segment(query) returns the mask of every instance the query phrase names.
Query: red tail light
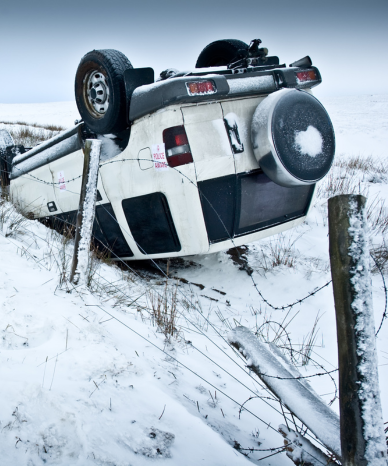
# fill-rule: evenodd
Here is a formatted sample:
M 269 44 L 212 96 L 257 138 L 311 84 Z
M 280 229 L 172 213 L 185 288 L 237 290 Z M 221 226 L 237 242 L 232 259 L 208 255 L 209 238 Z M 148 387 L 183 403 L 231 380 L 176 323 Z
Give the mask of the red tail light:
M 166 129 L 163 132 L 163 140 L 165 144 L 166 154 L 168 165 L 171 167 L 175 167 L 191 163 L 193 162 L 193 160 L 184 126 L 177 126 Z
M 215 83 L 212 81 L 200 81 L 196 82 L 192 81 L 193 82 L 186 82 L 186 84 L 187 90 L 189 95 L 199 95 L 212 94 L 217 92 L 216 89 Z
M 310 70 L 306 71 L 296 72 L 297 79 L 299 82 L 314 81 L 318 79 L 318 78 L 314 70 Z

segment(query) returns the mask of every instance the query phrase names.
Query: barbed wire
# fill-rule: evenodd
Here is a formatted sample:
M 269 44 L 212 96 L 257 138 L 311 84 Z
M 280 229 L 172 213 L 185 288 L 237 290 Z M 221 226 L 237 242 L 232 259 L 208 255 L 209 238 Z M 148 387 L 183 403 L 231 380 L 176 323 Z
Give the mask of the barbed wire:
M 371 252 L 370 254 L 371 256 L 374 261 L 375 264 L 377 269 L 378 269 L 382 279 L 383 283 L 384 290 L 385 296 L 385 307 L 381 321 L 377 331 L 376 332 L 375 334 L 376 338 L 381 329 L 384 321 L 387 317 L 387 289 L 382 269 L 375 258 Z
M 210 358 L 206 355 L 203 355 L 205 356 L 212 362 L 215 364 L 233 378 L 237 380 L 239 379 L 237 379 L 222 367 L 220 366 L 216 363 Z M 214 327 L 212 323 L 207 319 L 203 316 L 205 319 L 217 333 L 219 336 L 225 340 L 219 332 Z M 64 221 L 54 215 L 51 217 L 53 217 L 61 221 Z M 245 384 L 241 384 L 250 391 L 252 391 Z M 271 405 L 270 404 L 271 408 L 272 408 L 280 414 L 280 411 L 277 410 Z M 127 265 L 129 264 L 125 264 L 129 270 L 134 271 Z M 205 354 L 202 352 L 197 348 L 193 346 L 198 351 L 202 354 Z M 65 221 L 65 223 L 70 224 L 68 225 L 75 226 L 69 222 Z M 162 273 L 164 273 L 163 272 L 157 264 L 155 264 L 159 269 Z M 210 340 L 214 345 L 214 342 L 211 338 Z M 116 221 L 118 224 L 117 219 L 111 218 Z M 314 374 L 309 377 L 313 377 L 315 376 Z M 238 368 L 239 366 L 242 370 L 242 367 L 238 365 Z M 110 253 L 111 251 L 114 255 L 113 251 L 110 250 Z M 226 354 L 227 355 L 230 359 L 230 356 Z M 233 359 L 231 360 L 236 363 Z M 204 334 L 202 331 L 200 332 L 203 334 Z M 240 355 L 238 352 L 237 354 L 240 356 Z M 250 376 L 250 375 L 248 372 L 247 374 Z M 164 274 L 166 277 L 166 278 L 168 277 Z M 194 327 L 196 327 L 194 323 Z M 218 345 L 216 345 L 219 349 Z M 98 238 L 93 237 L 96 239 Z M 191 324 L 193 325 L 192 321 Z M 223 352 L 225 351 L 220 350 Z M 255 379 L 254 379 L 255 381 L 257 380 Z M 241 383 L 241 381 L 238 382 Z
M 256 289 L 256 290 L 261 298 L 271 309 L 276 310 L 284 310 L 293 308 L 294 306 L 303 302 L 310 297 L 313 296 L 326 287 L 331 283 L 332 283 L 332 280 L 330 280 L 322 286 L 312 292 L 311 292 L 303 298 L 300 299 L 291 304 L 290 304 L 283 306 L 275 306 L 270 303 L 263 295 L 259 289 L 258 290 L 257 285 L 254 281 L 254 285 Z
M 320 291 L 332 283 L 332 279 L 317 289 L 309 293 L 302 298 L 297 300 L 290 304 L 279 306 L 275 306 L 266 299 L 260 290 L 257 283 L 254 279 L 251 272 L 243 268 L 250 277 L 256 291 L 264 303 L 272 309 L 281 311 L 292 308 L 296 305 L 300 304 Z M 203 197 L 216 214 L 224 229 L 237 252 L 239 259 L 241 259 L 241 255 L 238 249 L 235 245 L 233 239 L 230 235 L 228 230 L 218 213 L 210 201 L 200 190 L 197 184 L 194 183 L 190 178 L 175 167 L 169 167 L 172 168 L 191 183 L 197 189 L 199 194 Z M 99 169 L 108 164 L 141 161 L 145 161 L 155 163 L 153 160 L 140 158 L 125 158 L 118 160 L 114 160 L 101 163 L 100 162 Z M 373 256 L 372 256 L 381 275 L 384 283 L 385 299 L 385 307 L 382 319 L 379 327 L 376 333 L 376 337 L 379 332 L 387 315 L 387 290 L 382 272 Z M 28 173 L 25 174 L 46 185 L 57 185 L 74 181 L 82 177 L 82 174 L 72 179 L 61 182 L 48 182 Z M 145 254 L 147 253 L 143 250 Z
M 310 297 L 316 294 L 321 290 L 329 285 L 333 280 L 328 281 L 327 283 L 316 290 L 307 294 L 305 297 L 298 300 L 291 304 L 283 306 L 275 306 L 270 303 L 263 295 L 259 289 L 257 284 L 252 275 L 252 274 L 246 271 L 250 277 L 257 292 L 261 298 L 268 306 L 274 310 L 283 310 L 294 307 L 296 305 L 301 303 Z M 175 169 L 180 175 L 186 178 L 189 182 L 195 186 L 199 193 L 206 201 L 213 210 L 217 216 L 223 227 L 228 236 L 228 238 L 232 243 L 240 259 L 241 259 L 241 255 L 238 249 L 235 244 L 233 239 L 230 235 L 228 230 L 225 225 L 218 213 L 212 204 L 207 198 L 200 190 L 198 186 L 188 177 L 175 167 L 170 167 Z M 100 167 L 110 164 L 115 163 L 122 163 L 126 161 L 132 161 L 139 160 L 152 161 L 149 159 L 127 159 L 115 160 L 103 163 Z
M 264 297 L 252 275 L 247 272 L 250 277 L 256 291 L 264 302 L 273 310 L 283 310 L 291 308 L 301 303 L 317 293 L 331 283 L 331 280 L 321 287 L 293 303 L 282 306 L 274 306 Z M 228 238 L 232 243 L 237 252 L 239 259 L 241 259 L 241 255 L 236 246 L 233 239 L 217 211 L 209 200 L 200 190 L 197 184 L 194 183 L 190 178 L 175 167 L 169 167 L 172 168 L 183 177 L 187 179 L 198 191 L 198 192 L 206 201 L 213 210 L 218 218 L 227 234 Z M 100 163 L 99 168 L 101 168 L 108 164 L 119 163 L 141 161 L 145 161 L 153 163 L 156 162 L 150 159 L 133 158 L 122 159 L 109 161 Z M 30 176 L 38 181 L 48 185 L 60 184 L 62 183 L 50 183 L 28 173 L 20 176 Z M 62 182 L 63 183 L 67 183 L 78 179 L 83 176 L 81 175 L 71 180 Z
M 246 267 L 243 267 L 243 271 L 244 269 L 250 277 L 256 291 L 264 303 L 272 309 L 275 310 L 284 310 L 293 308 L 295 305 L 300 304 L 320 291 L 332 283 L 332 279 L 317 289 L 309 293 L 302 298 L 297 300 L 290 304 L 280 306 L 276 306 L 271 303 L 264 297 L 252 275 L 252 272 L 248 271 Z M 186 178 L 189 182 L 195 186 L 199 193 L 206 201 L 216 214 L 223 227 L 224 228 L 238 255 L 239 259 L 241 259 L 241 255 L 238 249 L 235 245 L 233 239 L 230 235 L 228 230 L 213 205 L 200 190 L 197 184 L 194 183 L 190 178 L 175 167 L 169 167 L 172 168 L 182 176 Z M 383 324 L 384 320 L 388 317 L 387 312 L 387 290 L 383 274 L 375 258 L 371 255 L 382 277 L 385 295 L 385 307 L 381 322 L 375 335 L 377 336 Z M 156 162 L 150 159 L 130 158 L 125 158 L 127 159 L 114 160 L 102 163 L 100 163 L 99 168 L 101 168 L 106 165 L 116 163 L 123 163 L 129 161 L 133 162 L 136 161 L 145 161 L 153 163 Z M 82 177 L 82 175 L 73 178 L 62 182 L 48 182 L 28 173 L 26 175 L 38 181 L 47 185 L 59 185 L 65 183 L 70 183 Z M 144 250 L 143 253 L 147 254 Z M 5 172 L 7 171 L 3 170 L 1 171 Z
M 53 183 L 49 183 L 44 181 L 44 180 L 39 179 L 39 178 L 29 174 L 26 175 L 33 177 L 36 181 L 42 182 L 49 185 L 53 185 L 55 184 Z M 193 184 L 194 184 L 188 177 L 183 174 L 178 170 L 175 170 L 179 173 L 183 176 L 184 176 Z M 310 376 L 308 377 L 311 377 L 324 375 L 326 374 L 314 374 Z M 121 161 L 117 161 L 107 162 L 109 163 L 122 162 L 125 160 L 119 160 Z M 120 225 L 121 229 L 122 227 L 117 220 L 118 219 L 114 219 Z M 62 221 L 64 221 L 55 216 L 51 216 L 54 217 L 55 217 Z M 209 203 L 214 210 L 214 208 L 210 202 Z M 319 291 L 317 289 L 314 293 L 314 294 Z M 271 407 L 277 411 L 272 405 Z M 108 163 L 105 163 L 100 166 L 102 166 Z M 223 223 L 221 218 L 220 221 Z M 162 272 L 163 272 L 159 267 L 158 267 L 161 271 Z M 214 326 L 210 323 L 212 327 Z M 216 365 L 219 367 L 220 367 L 218 364 Z M 138 159 L 133 159 L 136 160 L 140 160 Z M 197 189 L 199 188 L 196 185 Z M 229 375 L 231 375 L 230 374 L 226 371 Z M 60 184 L 59 183 L 55 183 L 56 184 Z M 219 217 L 218 213 L 217 216 Z M 234 378 L 236 377 L 231 376 Z M 225 225 L 222 226 L 226 227 L 225 226 Z M 223 336 L 221 335 L 220 335 L 221 337 Z M 195 348 L 195 349 L 199 350 L 196 348 Z M 215 362 L 213 361 L 212 361 L 213 363 Z M 221 369 L 223 369 L 222 366 Z M 76 194 L 78 193 L 73 193 Z M 68 223 L 70 222 L 65 222 Z M 231 239 L 233 242 L 232 238 Z M 146 160 L 148 160 L 147 158 Z M 78 176 L 77 178 L 79 178 Z M 201 333 L 203 333 L 202 331 Z M 264 373 L 263 375 L 265 375 Z M 145 251 L 144 252 L 145 254 Z M 218 331 L 217 332 L 218 334 Z

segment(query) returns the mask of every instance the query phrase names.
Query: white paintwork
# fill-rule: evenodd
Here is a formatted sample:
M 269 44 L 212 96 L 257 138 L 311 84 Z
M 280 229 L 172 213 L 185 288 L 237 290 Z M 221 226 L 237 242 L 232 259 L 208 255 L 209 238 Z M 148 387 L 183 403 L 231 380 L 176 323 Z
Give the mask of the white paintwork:
M 253 115 L 258 105 L 265 97 L 252 97 L 240 99 L 228 100 L 221 103 L 224 115 L 231 113 L 233 113 L 237 116 L 238 122 L 238 128 L 241 141 L 244 147 L 244 151 L 234 155 L 236 171 L 238 173 L 242 173 L 259 168 L 259 165 L 254 155 L 251 140 L 251 123 Z
M 131 129 L 131 135 L 127 148 L 120 154 L 102 163 L 99 173 L 98 189 L 103 199 L 98 204 L 111 203 L 123 234 L 134 255 L 131 259 L 140 259 L 173 257 L 216 252 L 267 237 L 303 223 L 304 217 L 277 226 L 210 245 L 209 243 L 196 182 L 237 173 L 242 173 L 260 168 L 254 156 L 250 139 L 250 129 L 252 116 L 257 106 L 265 97 L 261 96 L 229 99 L 219 102 L 203 103 L 194 105 L 182 104 L 169 106 L 139 119 L 134 122 Z M 31 172 L 35 177 L 51 183 L 57 182 L 57 173 L 63 170 L 66 180 L 66 191 L 60 192 L 58 185 L 48 185 L 37 182 L 28 175 L 24 175 L 11 182 L 11 192 L 14 197 L 18 198 L 22 208 L 33 213 L 37 217 L 54 215 L 48 212 L 47 203 L 54 200 L 59 210 L 56 213 L 78 210 L 79 196 L 83 166 L 83 154 L 80 150 Z M 122 200 L 160 191 L 166 196 L 177 233 L 182 247 L 179 252 L 149 255 L 144 255 L 139 249 L 131 234 L 122 207 Z M 151 149 L 153 145 L 163 143 L 163 129 L 184 124 L 194 163 L 164 170 L 154 170 Z M 224 114 L 235 113 L 239 123 L 239 132 L 244 148 L 244 152 L 233 155 L 224 122 Z M 77 177 L 75 181 L 68 181 Z
M 23 211 L 31 213 L 36 217 L 39 217 L 51 215 L 47 207 L 47 203 L 55 200 L 52 183 L 58 181 L 53 179 L 51 172 L 48 165 L 45 165 L 29 173 L 11 181 L 10 192 L 12 201 L 18 205 Z
M 235 173 L 234 160 L 232 151 L 224 124 L 222 108 L 220 103 L 206 103 L 190 106 L 183 106 L 182 111 L 185 128 L 191 150 L 196 167 L 197 181 L 201 181 L 228 175 Z

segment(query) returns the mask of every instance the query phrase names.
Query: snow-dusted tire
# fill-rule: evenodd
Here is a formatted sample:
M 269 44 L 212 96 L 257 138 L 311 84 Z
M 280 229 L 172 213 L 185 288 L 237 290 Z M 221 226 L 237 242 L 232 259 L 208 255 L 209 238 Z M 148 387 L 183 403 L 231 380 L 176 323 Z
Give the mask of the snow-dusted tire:
M 253 115 L 251 126 L 251 140 L 254 154 L 261 168 L 270 179 L 281 186 L 288 187 L 308 185 L 314 184 L 323 178 L 329 171 L 334 159 L 335 149 L 335 136 L 333 126 L 329 116 L 323 106 L 314 96 L 306 92 L 293 89 L 283 89 L 271 94 L 259 103 Z
M 133 68 L 127 57 L 119 51 L 111 49 L 104 50 L 94 50 L 86 54 L 81 60 L 76 73 L 75 82 L 75 96 L 78 109 L 82 118 L 89 129 L 98 134 L 118 133 L 123 130 L 128 126 L 127 110 L 127 99 L 124 80 L 124 71 L 129 68 Z
M 233 59 L 237 57 L 239 50 L 248 50 L 248 45 L 240 40 L 232 39 L 225 39 L 223 40 L 219 40 L 211 43 L 204 48 L 197 59 L 196 68 L 203 68 L 217 66 L 225 66 L 232 62 Z

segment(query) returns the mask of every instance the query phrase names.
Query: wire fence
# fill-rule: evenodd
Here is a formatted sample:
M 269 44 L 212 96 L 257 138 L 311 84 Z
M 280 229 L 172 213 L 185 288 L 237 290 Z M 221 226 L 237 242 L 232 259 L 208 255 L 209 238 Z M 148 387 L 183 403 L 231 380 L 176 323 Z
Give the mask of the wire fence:
M 259 381 L 246 370 L 246 362 L 241 354 L 234 349 L 211 321 L 194 304 L 193 308 L 198 314 L 214 331 L 219 338 L 233 350 L 234 358 L 225 351 L 199 326 L 180 311 L 180 315 L 194 328 L 218 349 L 226 357 L 256 383 Z M 162 352 L 186 369 L 217 390 L 240 407 L 262 422 L 269 428 L 277 432 L 271 425 L 244 406 L 245 402 L 241 404 L 225 392 L 216 387 L 210 382 L 159 347 L 102 307 L 98 306 L 101 310 Z M 280 306 L 275 306 L 264 297 L 251 272 L 250 278 L 256 291 L 264 303 L 273 310 L 279 310 L 292 309 L 295 305 L 300 304 L 330 285 L 331 280 L 320 287 L 292 303 Z M 198 190 L 198 194 L 207 202 L 224 229 L 235 249 L 240 259 L 241 257 L 240 251 L 236 247 L 234 241 L 219 214 L 207 197 L 199 189 L 197 184 L 175 167 L 174 169 L 181 177 L 186 179 Z M 198 348 L 191 344 L 193 348 L 217 367 L 222 370 L 256 397 L 258 392 L 250 388 L 237 377 L 224 367 L 205 354 Z M 112 221 L 116 222 L 122 231 L 134 241 L 141 252 L 146 255 L 146 251 L 136 242 L 127 225 L 123 225 L 105 208 L 104 204 L 99 204 L 110 217 Z M 22 175 L 37 182 L 52 186 L 59 190 L 59 185 L 64 183 L 68 184 L 82 177 L 81 175 L 65 181 L 57 182 L 48 182 L 30 174 Z M 299 380 L 330 375 L 335 385 L 335 393 L 337 393 L 337 388 L 334 380 L 331 376 L 337 369 L 327 371 L 323 367 L 323 371 L 306 376 L 298 376 L 291 379 Z M 136 276 L 141 279 L 138 273 L 124 260 L 116 255 L 108 245 L 101 243 L 116 260 L 123 264 L 126 269 Z M 376 335 L 378 334 L 387 315 L 387 291 L 383 274 L 374 257 L 372 256 L 381 275 L 384 284 L 385 300 L 385 308 L 382 320 Z M 144 160 L 150 163 L 149 159 L 132 158 L 117 160 L 101 163 L 100 168 L 112 163 L 137 162 Z M 259 398 L 281 415 L 285 417 L 286 421 L 293 422 L 293 419 L 286 416 L 282 405 L 280 410 L 267 401 L 264 396 Z M 167 281 L 172 280 L 154 260 L 150 259 L 155 266 Z M 160 296 L 162 295 L 157 288 L 152 287 L 153 291 Z M 64 220 L 54 215 L 50 216 L 64 222 Z M 281 380 L 287 380 L 291 378 L 274 377 Z M 260 386 L 271 394 L 273 400 L 273 396 L 265 386 Z M 178 290 L 184 299 L 185 295 L 181 290 Z M 312 439 L 317 440 L 311 434 L 307 433 Z M 73 285 L 73 289 L 77 292 L 77 288 Z M 240 362 L 235 361 L 236 355 Z M 93 241 L 99 241 L 95 236 Z M 101 279 L 106 279 L 98 273 Z M 73 192 L 78 197 L 79 193 Z M 117 288 L 123 293 L 123 289 Z M 65 222 L 72 226 L 70 222 Z
M 216 390 L 230 400 L 239 406 L 239 413 L 243 410 L 266 425 L 268 428 L 281 435 L 272 425 L 244 406 L 245 403 L 240 403 L 231 396 L 224 390 L 213 384 L 207 379 L 197 372 L 193 370 L 188 366 L 180 361 L 169 353 L 135 330 L 127 324 L 99 305 L 94 305 L 119 323 L 167 356 L 169 360 L 173 360 L 179 365 L 190 372 L 204 382 Z M 240 380 L 235 377 L 228 371 L 202 352 L 192 344 L 190 345 L 203 355 L 215 365 L 229 375 L 241 385 L 254 394 L 255 397 L 262 400 L 279 414 L 283 416 L 286 422 L 294 422 L 294 420 L 285 414 L 283 407 L 281 411 L 277 409 L 272 405 L 266 401 L 265 397 L 260 396 Z M 50 270 L 35 259 L 33 255 L 28 253 L 28 250 L 24 250 L 39 266 L 43 266 L 46 270 Z M 78 293 L 82 299 L 82 295 L 78 291 L 79 286 L 77 286 L 70 284 L 73 290 Z M 273 449 L 263 449 L 263 451 L 274 451 L 279 449 L 275 448 Z M 316 441 L 316 438 L 308 433 L 306 434 Z M 275 401 L 279 401 L 272 397 L 273 398 L 266 398 Z M 241 450 L 254 451 L 251 448 Z M 276 453 L 281 453 L 284 449 L 280 449 Z M 48 242 L 43 237 L 38 237 L 42 240 Z M 256 384 L 258 380 L 252 377 Z M 261 460 L 267 458 L 267 456 L 258 459 Z M 26 233 L 29 232 L 27 228 L 24 228 Z M 8 240 L 16 246 L 18 246 L 9 239 Z M 216 343 L 212 340 L 209 340 L 214 344 Z M 202 335 L 207 335 L 201 331 Z M 54 246 L 59 249 L 60 246 Z

